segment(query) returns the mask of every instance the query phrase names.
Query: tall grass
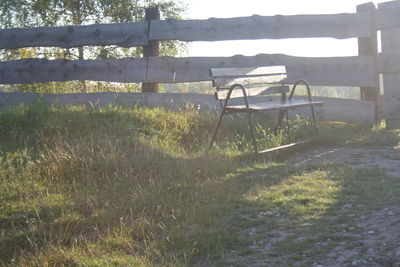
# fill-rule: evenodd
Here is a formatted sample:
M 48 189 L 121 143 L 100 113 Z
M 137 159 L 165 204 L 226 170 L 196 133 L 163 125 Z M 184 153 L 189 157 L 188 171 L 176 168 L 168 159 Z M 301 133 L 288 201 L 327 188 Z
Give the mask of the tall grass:
M 235 117 L 225 120 L 215 149 L 209 154 L 205 153 L 211 131 L 217 118 L 213 115 L 201 115 L 191 110 L 176 112 L 155 108 L 134 107 L 127 109 L 115 107 L 92 109 L 77 107 L 55 108 L 39 103 L 33 106 L 4 109 L 0 114 L 0 227 L 0 263 L 6 265 L 31 266 L 118 265 L 147 266 L 162 265 L 185 266 L 201 261 L 218 262 L 226 249 L 241 241 L 229 232 L 230 227 L 240 214 L 240 208 L 243 204 L 243 194 L 252 190 L 244 177 L 255 175 L 267 168 L 275 169 L 281 180 L 288 175 L 288 169 L 266 161 L 262 158 L 254 160 L 245 122 Z M 258 140 L 268 134 L 270 141 L 262 141 L 259 145 L 276 145 L 285 141 L 283 133 L 275 136 L 261 129 L 272 126 L 263 118 L 256 118 Z M 304 138 L 307 134 L 307 122 L 298 118 L 294 123 L 296 138 Z M 357 128 L 361 137 L 363 129 Z M 325 136 L 332 132 L 327 129 Z

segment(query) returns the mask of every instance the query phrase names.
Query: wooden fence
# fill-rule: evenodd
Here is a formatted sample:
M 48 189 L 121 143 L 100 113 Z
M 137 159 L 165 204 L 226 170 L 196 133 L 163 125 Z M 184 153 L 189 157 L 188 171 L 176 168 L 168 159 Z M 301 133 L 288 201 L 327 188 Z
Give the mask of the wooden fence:
M 313 85 L 362 87 L 363 96 L 361 101 L 355 101 L 326 98 L 327 105 L 322 111 L 322 118 L 354 122 L 354 114 L 369 116 L 356 122 L 373 122 L 378 115 L 386 119 L 389 127 L 400 127 L 400 90 L 398 86 L 400 79 L 400 36 L 400 0 L 379 4 L 377 8 L 371 3 L 358 6 L 357 13 L 320 15 L 264 16 L 257 16 L 234 18 L 213 18 L 205 20 L 153 20 L 142 22 L 77 26 L 0 29 L 0 49 L 10 49 L 24 47 L 54 46 L 65 48 L 88 45 L 117 45 L 122 47 L 145 46 L 156 40 L 208 41 L 259 39 L 305 38 L 310 37 L 359 38 L 359 56 L 345 57 L 322 57 L 318 58 L 296 57 L 279 54 L 262 54 L 255 56 L 211 57 L 166 57 L 150 56 L 142 58 L 104 59 L 94 60 L 52 60 L 32 58 L 5 62 L 0 62 L 0 84 L 20 84 L 55 81 L 86 80 L 118 82 L 157 83 L 172 83 L 206 81 L 212 80 L 209 74 L 210 67 L 256 67 L 264 65 L 286 65 L 290 80 L 305 79 Z M 379 74 L 383 74 L 384 95 L 379 97 Z M 377 52 L 377 31 L 381 31 L 382 52 Z M 210 99 L 208 105 L 215 106 L 216 102 L 207 96 Z M 3 95 L 3 103 L 8 104 L 7 97 Z M 332 106 L 342 107 L 334 112 Z M 164 97 L 168 100 L 168 94 L 156 97 Z

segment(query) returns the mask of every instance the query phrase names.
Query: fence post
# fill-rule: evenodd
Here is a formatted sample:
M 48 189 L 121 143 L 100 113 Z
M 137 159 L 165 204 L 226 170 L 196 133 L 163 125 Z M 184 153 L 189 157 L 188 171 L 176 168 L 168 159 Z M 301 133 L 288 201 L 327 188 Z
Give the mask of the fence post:
M 400 73 L 383 73 L 383 84 L 384 94 L 382 98 L 382 110 L 383 116 L 386 121 L 386 129 L 400 129 L 400 89 L 399 85 L 400 79 Z M 382 51 L 383 53 L 388 52 L 388 53 L 398 51 L 400 44 L 400 27 L 394 27 L 381 30 L 381 37 Z M 396 9 L 400 8 L 400 1 L 391 1 L 389 2 L 385 2 L 378 4 L 378 8 L 392 8 Z
M 371 37 L 366 37 L 358 38 L 358 55 L 371 55 L 374 57 L 375 71 L 375 87 L 361 87 L 360 90 L 361 100 L 372 101 L 375 103 L 375 123 L 378 124 L 380 120 L 379 96 L 380 92 L 379 87 L 379 75 L 377 71 L 376 65 L 376 61 L 378 49 L 377 31 L 375 27 L 374 14 L 375 6 L 372 2 L 368 2 L 357 6 L 357 13 L 370 13 L 371 23 Z
M 159 41 L 155 40 L 149 40 L 148 44 L 147 45 L 143 47 L 143 57 L 146 58 L 153 56 L 159 56 Z M 158 8 L 159 7 L 153 7 L 151 8 L 146 8 L 145 13 L 145 20 L 149 22 L 148 32 L 148 36 L 149 35 L 151 20 L 160 20 L 160 12 Z M 158 92 L 159 88 L 159 84 L 157 83 L 142 83 L 142 92 Z M 148 72 L 148 63 L 147 61 L 146 72 L 146 78 L 147 80 Z

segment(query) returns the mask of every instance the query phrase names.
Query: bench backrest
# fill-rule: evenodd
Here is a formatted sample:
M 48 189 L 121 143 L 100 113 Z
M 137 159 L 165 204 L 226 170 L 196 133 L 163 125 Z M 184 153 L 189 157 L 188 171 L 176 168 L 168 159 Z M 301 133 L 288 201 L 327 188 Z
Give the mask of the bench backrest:
M 235 84 L 240 84 L 246 87 L 247 96 L 252 96 L 270 94 L 284 93 L 289 92 L 289 86 L 267 86 L 269 85 L 282 83 L 287 77 L 285 66 L 265 66 L 263 67 L 241 68 L 214 68 L 210 69 L 210 73 L 213 78 L 213 86 L 217 87 L 216 98 L 219 100 L 226 99 L 228 93 L 228 89 Z M 243 91 L 240 89 L 234 89 L 231 94 L 231 98 L 243 97 Z M 247 86 L 258 85 L 260 84 L 265 85 L 261 87 L 247 88 Z

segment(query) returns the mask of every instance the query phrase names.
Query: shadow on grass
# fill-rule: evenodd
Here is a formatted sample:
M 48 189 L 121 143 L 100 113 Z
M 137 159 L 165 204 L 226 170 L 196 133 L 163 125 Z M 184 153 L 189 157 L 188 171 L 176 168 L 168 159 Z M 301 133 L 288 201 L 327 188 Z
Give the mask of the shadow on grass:
M 261 166 L 248 166 L 261 163 L 254 163 L 253 153 L 232 157 L 217 154 L 205 155 L 195 158 L 180 158 L 139 143 L 129 143 L 125 140 L 103 143 L 99 146 L 99 139 L 75 142 L 62 143 L 46 152 L 42 150 L 41 161 L 36 161 L 38 175 L 37 179 L 48 182 L 46 194 L 58 194 L 63 196 L 66 202 L 44 208 L 40 207 L 33 209 L 24 204 L 23 207 L 11 209 L 6 213 L 2 225 L 6 231 L 1 240 L 0 252 L 2 262 L 7 263 L 21 258 L 29 261 L 33 257 L 35 261 L 43 261 L 40 255 L 45 254 L 49 247 L 56 246 L 67 250 L 77 246 L 85 247 L 89 243 L 96 250 L 126 250 L 126 244 L 111 245 L 107 239 L 111 232 L 116 232 L 119 237 L 125 236 L 133 245 L 126 254 L 146 255 L 151 263 L 166 264 L 170 261 L 190 261 L 192 256 L 217 257 L 226 246 L 224 239 L 235 240 L 227 237 L 223 230 L 224 223 L 230 224 L 236 213 L 236 206 L 243 195 L 253 188 L 247 184 L 245 177 L 260 175 L 265 168 Z M 26 201 L 34 201 L 42 195 L 33 191 Z M 23 201 L 15 192 L 15 205 Z M 288 173 L 280 167 L 270 167 L 278 172 Z M 277 178 L 268 183 L 279 182 Z M 230 177 L 241 177 L 236 180 Z M 51 153 L 55 149 L 58 153 Z
M 232 264 L 236 266 L 288 265 L 299 264 L 308 266 L 315 264 L 345 264 L 338 259 L 346 253 L 346 249 L 355 255 L 346 257 L 346 262 L 354 260 L 365 255 L 365 248 L 358 242 L 364 240 L 360 232 L 367 231 L 359 224 L 360 216 L 368 216 L 373 210 L 385 207 L 385 205 L 399 203 L 400 199 L 394 192 L 400 192 L 400 186 L 396 180 L 384 176 L 384 172 L 379 169 L 354 170 L 338 165 L 313 166 L 305 169 L 294 169 L 287 175 L 280 178 L 273 183 L 257 180 L 250 180 L 251 187 L 257 188 L 254 192 L 248 191 L 237 206 L 242 206 L 242 213 L 230 227 L 230 234 L 242 237 L 242 241 L 234 243 L 228 249 L 223 264 Z M 385 251 L 392 246 L 396 247 L 397 241 L 392 239 L 392 244 L 388 243 L 384 246 L 378 245 L 372 249 Z M 269 168 L 262 172 L 269 181 L 273 170 Z M 379 265 L 383 263 L 381 258 L 374 258 L 370 260 Z M 390 261 L 395 255 L 387 254 L 386 260 Z M 287 164 L 279 167 L 288 168 Z M 388 195 L 392 196 L 389 200 Z
M 170 265 L 175 264 L 187 265 L 203 260 L 217 262 L 227 250 L 248 247 L 250 240 L 241 238 L 242 228 L 253 224 L 242 220 L 245 215 L 258 216 L 260 212 L 281 209 L 293 217 L 290 205 L 300 209 L 320 200 L 309 198 L 300 192 L 287 187 L 287 191 L 279 191 L 281 187 L 301 181 L 293 177 L 313 172 L 296 169 L 285 164 L 269 163 L 267 158 L 254 158 L 254 153 L 213 153 L 196 157 L 188 155 L 187 151 L 199 154 L 207 140 L 215 120 L 194 115 L 169 113 L 158 110 L 139 109 L 134 111 L 111 110 L 106 112 L 59 111 L 33 111 L 33 121 L 30 110 L 14 115 L 0 114 L 1 130 L 10 141 L 0 143 L 4 153 L 15 153 L 16 159 L 20 150 L 29 150 L 31 160 L 27 166 L 33 166 L 28 174 L 46 185 L 46 190 L 38 189 L 25 198 L 18 182 L 8 187 L 16 197 L 14 203 L 8 197 L 5 205 L 11 206 L 10 210 L 3 213 L 5 233 L 1 238 L 0 253 L 2 262 L 25 261 L 26 265 L 35 262 L 44 265 L 62 264 L 65 259 L 53 259 L 50 247 L 58 247 L 68 254 L 68 259 L 73 258 L 76 264 L 86 264 L 75 254 L 78 247 L 81 258 L 102 257 L 111 251 L 130 256 L 145 257 L 150 264 Z M 25 204 L 49 194 L 61 195 L 66 202 L 43 209 L 40 205 L 34 210 Z M 256 199 L 262 190 L 266 192 L 275 190 L 282 195 L 297 195 L 302 197 L 274 202 L 269 195 Z M 335 203 L 322 211 L 328 213 L 341 203 L 340 189 L 335 196 Z M 20 173 L 26 169 L 16 169 L 7 176 L 17 175 L 23 181 L 25 176 Z M 24 215 L 23 219 L 13 216 L 19 212 Z M 318 176 L 318 182 L 331 179 Z M 271 223 L 257 218 L 256 222 Z M 313 188 L 318 192 L 317 184 L 312 183 Z M 229 124 L 224 131 L 229 135 Z M 275 203 L 274 207 L 268 206 L 270 202 Z

